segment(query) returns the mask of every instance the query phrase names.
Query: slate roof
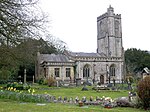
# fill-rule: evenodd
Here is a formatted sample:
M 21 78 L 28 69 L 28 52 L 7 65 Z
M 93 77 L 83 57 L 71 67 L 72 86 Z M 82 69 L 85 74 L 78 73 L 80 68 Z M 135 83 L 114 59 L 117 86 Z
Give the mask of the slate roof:
M 60 54 L 55 55 L 57 54 L 40 54 L 40 61 L 41 63 L 45 61 L 48 62 L 73 62 L 73 61 L 69 59 L 66 55 Z
M 40 63 L 43 63 L 44 61 L 49 62 L 59 62 L 61 63 L 66 62 L 70 62 L 68 63 L 73 62 L 75 62 L 69 58 L 74 57 L 89 57 L 94 58 L 101 57 L 105 57 L 105 55 L 103 54 L 95 53 L 91 53 L 77 52 L 68 52 L 69 55 L 59 54 L 40 54 L 39 61 L 40 59 Z
M 70 55 L 74 57 L 105 57 L 105 55 L 103 54 L 95 53 L 91 53 L 77 52 L 69 52 Z

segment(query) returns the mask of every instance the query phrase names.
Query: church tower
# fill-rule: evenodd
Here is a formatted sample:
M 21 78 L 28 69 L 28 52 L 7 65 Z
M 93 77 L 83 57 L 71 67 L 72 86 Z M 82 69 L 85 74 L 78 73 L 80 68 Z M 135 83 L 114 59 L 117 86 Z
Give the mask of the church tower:
M 108 7 L 110 8 L 108 8 L 106 13 L 98 17 L 97 18 L 97 53 L 106 55 L 108 57 L 122 57 L 123 53 L 122 40 L 122 36 L 121 19 L 121 15 L 119 14 L 115 14 L 114 12 L 114 8 L 110 6 Z

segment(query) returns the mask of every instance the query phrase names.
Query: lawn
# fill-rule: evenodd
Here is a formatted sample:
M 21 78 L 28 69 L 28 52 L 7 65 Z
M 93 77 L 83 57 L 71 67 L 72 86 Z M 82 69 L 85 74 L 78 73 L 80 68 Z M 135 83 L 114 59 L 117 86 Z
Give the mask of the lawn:
M 54 103 L 46 103 L 42 104 L 36 103 L 32 103 L 16 102 L 16 101 L 0 99 L 0 112 L 128 112 L 126 111 L 131 112 L 144 112 L 146 111 L 132 108 L 125 108 L 121 107 L 117 108 L 107 109 L 100 106 L 87 106 L 79 107 L 78 105 L 66 104 L 56 103 L 58 104 Z
M 128 91 L 109 91 L 109 90 L 97 92 L 94 90 L 91 89 L 93 88 L 89 86 L 87 88 L 90 90 L 86 91 L 81 91 L 82 87 L 68 88 L 49 88 L 45 87 L 37 89 L 35 89 L 35 94 L 40 94 L 47 93 L 53 96 L 56 96 L 57 99 L 59 96 L 64 97 L 65 97 L 65 96 L 69 98 L 70 97 L 76 98 L 74 97 L 78 96 L 79 98 L 83 98 L 81 97 L 86 96 L 88 99 L 91 95 L 94 98 L 96 98 L 96 96 L 102 97 L 103 96 L 107 97 L 116 98 L 126 96 L 128 96 Z
M 137 109 L 133 108 L 118 107 L 110 109 L 107 109 L 101 106 L 95 106 L 91 105 L 80 107 L 79 108 L 78 104 L 72 104 L 54 103 L 45 103 L 43 104 L 26 102 L 9 100 L 7 99 L 0 99 L 0 112 L 38 112 L 109 112 L 127 112 L 125 111 L 132 112 L 144 112 L 144 110 Z M 67 88 L 63 87 L 51 87 L 34 85 L 31 87 L 34 88 L 35 92 L 34 94 L 49 94 L 56 97 L 57 99 L 60 95 L 63 99 L 65 96 L 69 99 L 70 97 L 75 98 L 77 95 L 80 99 L 84 96 L 86 96 L 88 100 L 89 99 L 91 95 L 95 100 L 96 96 L 102 97 L 103 96 L 107 97 L 116 98 L 124 96 L 128 96 L 128 91 L 109 91 L 109 90 L 97 92 L 94 90 L 92 90 L 92 87 L 88 86 L 86 87 L 90 90 L 86 91 L 81 91 L 82 87 Z M 25 91 L 23 92 L 27 92 L 29 91 Z

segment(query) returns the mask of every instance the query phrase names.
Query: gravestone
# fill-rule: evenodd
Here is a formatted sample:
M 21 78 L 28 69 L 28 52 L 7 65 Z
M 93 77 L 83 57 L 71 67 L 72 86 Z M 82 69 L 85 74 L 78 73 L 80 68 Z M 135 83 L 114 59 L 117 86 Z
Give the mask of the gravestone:
M 60 102 L 62 101 L 62 97 L 60 95 L 58 98 L 59 103 Z
M 119 97 L 121 98 L 117 98 L 116 101 L 117 105 L 121 107 L 130 107 L 131 105 L 128 98 L 126 97 Z
M 67 101 L 67 97 L 64 97 L 64 102 L 66 102 Z
M 99 96 L 96 96 L 96 101 L 100 101 L 101 99 L 100 100 Z
M 76 78 L 76 86 L 81 86 L 81 78 Z
M 86 96 L 82 97 L 82 102 L 85 103 L 86 101 L 86 97 L 84 97 Z
M 69 103 L 73 103 L 73 98 L 71 96 L 70 99 L 68 101 Z
M 90 101 L 92 102 L 93 101 L 93 97 L 91 95 L 90 97 Z
M 83 83 L 84 85 L 82 89 L 82 91 L 88 91 L 88 87 L 87 89 L 86 84 L 85 82 Z
M 79 102 L 79 98 L 80 97 L 76 96 L 75 101 L 77 104 Z
M 129 92 L 128 94 L 129 100 L 130 103 L 134 97 L 135 99 L 136 97 L 136 93 L 134 92 Z
M 26 82 L 26 69 L 24 69 L 24 85 Z
M 131 83 L 128 83 L 128 90 L 132 90 Z
M 52 96 L 51 99 L 52 102 L 56 102 L 57 101 L 55 96 Z

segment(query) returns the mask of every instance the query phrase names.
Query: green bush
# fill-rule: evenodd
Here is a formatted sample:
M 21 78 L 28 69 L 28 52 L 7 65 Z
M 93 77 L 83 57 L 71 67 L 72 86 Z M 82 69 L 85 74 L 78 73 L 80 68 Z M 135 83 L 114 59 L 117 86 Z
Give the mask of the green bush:
M 41 102 L 39 103 L 46 102 L 50 102 L 50 100 L 51 96 L 48 94 L 32 94 L 22 93 L 21 91 L 19 92 L 4 90 L 0 90 L 0 99 L 10 99 L 18 101 L 31 102 L 38 102 L 36 103 Z
M 38 82 L 40 85 L 44 83 L 44 79 L 42 78 L 41 77 L 38 81 Z
M 7 80 L 0 80 L 0 84 L 7 84 Z
M 50 87 L 55 85 L 56 81 L 53 77 L 50 77 L 47 79 L 48 83 L 49 88 Z
M 138 86 L 137 93 L 142 103 L 144 108 L 146 109 L 150 107 L 150 76 L 146 76 L 145 78 L 140 81 L 139 80 Z
M 8 83 L 7 85 L 7 88 L 12 87 L 17 89 L 15 90 L 27 90 L 31 87 L 27 84 L 20 84 L 16 82 L 12 83 Z
M 11 72 L 8 70 L 4 68 L 3 68 L 1 69 L 0 70 L 0 79 L 3 80 L 8 80 L 11 75 Z

